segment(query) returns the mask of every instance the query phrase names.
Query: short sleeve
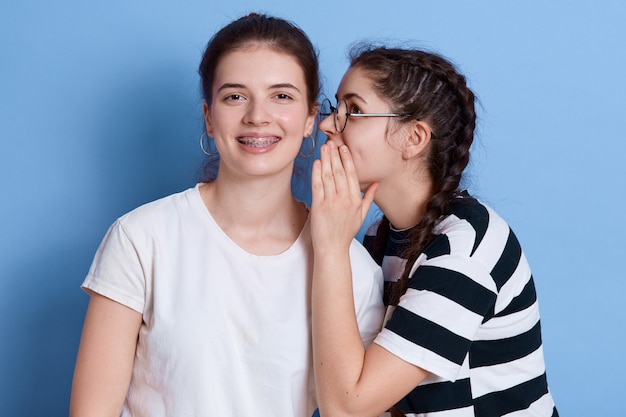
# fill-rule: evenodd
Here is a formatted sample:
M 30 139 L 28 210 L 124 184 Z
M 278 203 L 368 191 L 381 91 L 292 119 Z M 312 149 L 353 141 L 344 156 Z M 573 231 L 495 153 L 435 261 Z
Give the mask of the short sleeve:
M 143 313 L 145 302 L 145 294 L 146 280 L 137 250 L 124 229 L 120 220 L 117 220 L 108 230 L 96 253 L 88 274 L 80 288 L 87 289 L 120 303 L 138 312 Z
M 496 296 L 495 289 L 488 271 L 480 264 L 467 257 L 455 256 L 441 256 L 431 260 L 425 261 L 416 268 L 411 276 L 406 293 L 402 297 L 375 342 L 397 356 L 438 376 L 453 381 L 457 378 L 469 351 L 472 341 L 486 314 L 493 306 Z M 422 256 L 416 263 L 425 260 Z

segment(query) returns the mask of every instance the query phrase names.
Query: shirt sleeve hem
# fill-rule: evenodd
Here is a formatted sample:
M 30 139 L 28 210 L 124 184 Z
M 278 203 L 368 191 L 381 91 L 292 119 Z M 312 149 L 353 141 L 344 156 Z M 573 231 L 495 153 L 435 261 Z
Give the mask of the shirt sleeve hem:
M 144 302 L 123 292 L 100 281 L 95 280 L 93 276 L 88 276 L 80 287 L 85 291 L 89 290 L 108 298 L 140 313 L 143 314 L 144 306 Z
M 459 376 L 462 367 L 440 356 L 393 333 L 386 329 L 383 329 L 373 342 L 405 361 L 421 368 L 441 378 L 454 382 Z

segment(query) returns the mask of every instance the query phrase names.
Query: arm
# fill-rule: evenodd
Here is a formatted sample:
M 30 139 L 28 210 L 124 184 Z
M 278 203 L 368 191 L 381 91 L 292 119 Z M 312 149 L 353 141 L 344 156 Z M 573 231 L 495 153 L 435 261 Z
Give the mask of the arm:
M 119 416 L 130 381 L 138 334 L 142 319 L 141 314 L 108 298 L 92 292 L 81 337 L 73 379 L 70 406 L 70 417 L 90 417 Z
M 345 145 L 339 150 L 330 142 L 321 148 L 321 161 L 316 161 L 313 168 L 311 221 L 314 252 L 312 303 L 313 317 L 313 345 L 315 377 L 321 416 L 380 415 L 409 392 L 427 376 L 427 372 L 397 357 L 374 343 L 365 351 L 358 331 L 354 308 L 349 250 L 350 241 L 360 226 L 372 201 L 376 186 L 370 187 L 362 198 L 351 157 Z

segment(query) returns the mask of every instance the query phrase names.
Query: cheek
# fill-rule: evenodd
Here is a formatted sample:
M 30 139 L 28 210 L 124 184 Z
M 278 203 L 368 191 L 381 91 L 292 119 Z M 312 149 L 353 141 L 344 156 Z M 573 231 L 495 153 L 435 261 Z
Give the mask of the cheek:
M 307 118 L 301 113 L 292 112 L 279 114 L 275 116 L 275 120 L 283 126 L 283 129 L 287 130 L 289 133 L 297 136 L 301 136 L 306 128 Z
M 365 157 L 372 152 L 375 155 L 376 142 L 380 140 L 380 137 L 374 132 L 363 129 L 357 129 L 355 125 L 355 129 L 347 129 L 340 135 L 341 141 L 344 144 L 349 148 L 352 153 L 361 157 Z
M 229 128 L 233 125 L 236 116 L 233 112 L 223 111 L 222 109 L 214 107 L 214 109 L 212 112 L 211 122 L 211 126 L 213 131 L 213 136 L 218 136 L 221 134 L 225 134 Z

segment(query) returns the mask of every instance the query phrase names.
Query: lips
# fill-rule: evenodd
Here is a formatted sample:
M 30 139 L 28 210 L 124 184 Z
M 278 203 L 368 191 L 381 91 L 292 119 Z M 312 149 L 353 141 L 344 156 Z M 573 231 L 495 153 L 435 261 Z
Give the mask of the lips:
M 277 137 L 237 137 L 238 142 L 246 146 L 259 148 L 264 147 L 271 146 L 281 140 Z

